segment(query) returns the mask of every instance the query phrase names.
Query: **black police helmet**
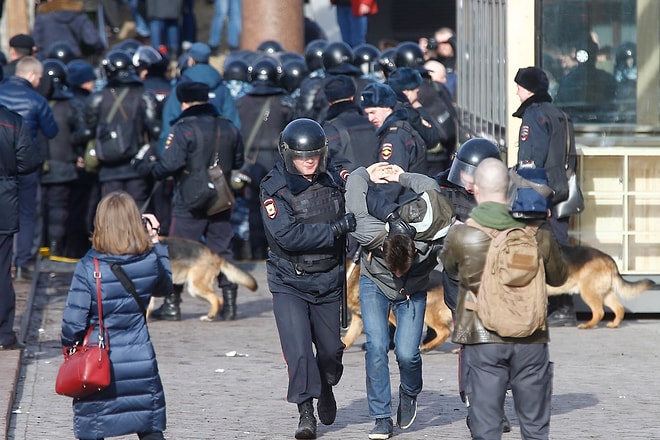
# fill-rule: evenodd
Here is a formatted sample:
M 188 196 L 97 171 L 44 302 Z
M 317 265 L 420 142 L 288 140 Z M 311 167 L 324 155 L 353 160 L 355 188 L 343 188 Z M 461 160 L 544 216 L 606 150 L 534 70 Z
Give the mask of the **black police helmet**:
M 354 65 L 361 68 L 364 73 L 373 72 L 377 63 L 378 59 L 381 54 L 380 50 L 375 46 L 369 43 L 365 43 L 359 45 L 354 48 Z
M 378 63 L 385 76 L 387 76 L 397 67 L 395 63 L 396 48 L 390 48 L 382 52 L 378 58 Z
M 162 60 L 163 56 L 155 49 L 152 46 L 142 45 L 135 52 L 132 56 L 132 64 L 139 70 L 143 69 L 147 69 L 151 66 L 156 64 Z
M 480 162 L 487 158 L 495 158 L 501 160 L 500 151 L 498 147 L 492 142 L 484 138 L 472 138 L 460 146 L 453 160 L 448 177 L 448 181 L 465 188 L 465 182 L 461 175 L 468 176 L 472 176 L 476 168 Z
M 237 58 L 230 60 L 224 65 L 223 76 L 225 80 L 233 80 L 245 82 L 250 82 L 250 67 L 248 62 L 243 59 Z
M 66 65 L 69 62 L 77 58 L 73 48 L 68 42 L 58 41 L 49 46 L 45 56 L 50 59 L 55 59 L 59 60 Z
M 107 54 L 105 58 L 100 62 L 109 80 L 117 79 L 124 80 L 130 80 L 137 79 L 131 57 L 128 52 L 121 50 L 113 50 Z
M 333 71 L 346 65 L 352 65 L 354 58 L 354 53 L 349 45 L 342 41 L 337 41 L 328 44 L 323 52 L 322 59 L 324 69 L 329 72 L 333 73 Z M 335 72 L 339 74 L 344 72 Z
M 283 63 L 282 68 L 282 74 L 281 81 L 282 87 L 290 93 L 299 88 L 303 80 L 309 74 L 306 63 L 302 60 L 296 59 L 292 59 Z
M 127 52 L 131 57 L 136 53 L 139 48 L 143 46 L 139 41 L 131 38 L 123 40 L 112 46 L 111 51 L 117 50 L 121 50 Z
M 417 67 L 423 65 L 425 61 L 424 58 L 424 53 L 417 43 L 411 42 L 401 42 L 396 48 L 396 52 L 394 62 L 397 67 Z
M 288 124 L 280 134 L 278 145 L 279 152 L 284 161 L 287 171 L 293 174 L 301 174 L 296 168 L 293 162 L 293 158 L 306 158 L 316 156 L 320 157 L 317 173 L 324 172 L 326 167 L 328 148 L 327 139 L 323 129 L 315 120 L 304 118 L 300 118 L 294 120 Z
M 327 40 L 320 39 L 316 39 L 309 42 L 306 46 L 304 51 L 304 55 L 309 71 L 313 71 L 323 69 L 323 53 L 328 44 Z
M 66 84 L 67 71 L 67 67 L 63 62 L 58 59 L 48 58 L 42 62 L 44 74 L 50 77 L 53 84 L 59 83 Z
M 252 82 L 261 82 L 270 86 L 277 86 L 282 72 L 281 67 L 276 60 L 270 57 L 262 57 L 250 68 L 250 77 Z
M 272 40 L 266 40 L 259 44 L 256 51 L 264 52 L 269 54 L 273 54 L 285 51 L 282 46 L 279 42 Z

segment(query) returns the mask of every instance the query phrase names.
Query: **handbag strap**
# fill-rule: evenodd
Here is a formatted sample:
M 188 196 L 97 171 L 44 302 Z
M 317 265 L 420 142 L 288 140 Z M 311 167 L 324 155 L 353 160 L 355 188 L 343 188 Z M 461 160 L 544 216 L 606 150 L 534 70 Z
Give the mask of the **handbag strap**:
M 101 290 L 101 273 L 100 269 L 99 260 L 95 257 L 93 258 L 94 264 L 94 271 L 93 275 L 95 279 L 96 283 L 97 291 L 97 300 L 99 320 L 99 346 L 109 346 L 108 342 L 105 339 L 105 327 L 103 323 L 102 295 Z
M 114 263 L 110 266 L 112 271 L 125 289 L 131 294 L 138 305 L 141 311 L 143 316 L 146 320 L 146 309 L 144 305 L 140 299 L 138 295 L 134 284 L 127 275 L 119 263 Z
M 218 118 L 216 118 L 216 133 L 215 150 L 214 163 L 210 166 L 213 166 L 218 165 L 219 161 L 220 144 L 221 130 L 220 126 L 220 122 Z

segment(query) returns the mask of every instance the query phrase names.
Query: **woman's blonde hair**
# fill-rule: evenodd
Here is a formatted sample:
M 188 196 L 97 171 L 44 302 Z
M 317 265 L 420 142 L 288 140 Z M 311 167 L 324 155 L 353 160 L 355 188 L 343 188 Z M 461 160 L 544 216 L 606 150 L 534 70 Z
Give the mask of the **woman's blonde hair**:
M 142 217 L 134 200 L 129 194 L 123 191 L 115 191 L 104 196 L 98 204 L 94 224 L 94 231 L 92 235 L 92 245 L 98 252 L 117 255 L 140 254 L 148 251 L 154 246 L 143 224 Z

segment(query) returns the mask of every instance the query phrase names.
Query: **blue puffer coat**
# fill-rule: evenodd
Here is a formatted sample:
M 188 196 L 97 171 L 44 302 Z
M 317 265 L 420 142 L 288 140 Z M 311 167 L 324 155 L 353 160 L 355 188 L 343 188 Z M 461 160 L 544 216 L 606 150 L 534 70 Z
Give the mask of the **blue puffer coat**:
M 65 348 L 83 339 L 89 325 L 98 325 L 97 295 L 93 257 L 98 258 L 100 263 L 103 316 L 108 335 L 110 360 L 112 369 L 111 384 L 107 389 L 83 399 L 73 399 L 75 438 L 104 438 L 142 432 L 164 431 L 166 424 L 165 398 L 154 350 L 145 320 L 138 305 L 132 295 L 126 291 L 110 269 L 111 263 L 119 263 L 135 285 L 137 292 L 146 307 L 151 295 L 162 296 L 172 291 L 171 270 L 167 248 L 164 244 L 155 244 L 151 252 L 139 255 L 111 255 L 98 253 L 95 249 L 89 250 L 76 266 L 63 315 L 61 341 Z M 92 336 L 96 341 L 99 333 L 95 331 Z

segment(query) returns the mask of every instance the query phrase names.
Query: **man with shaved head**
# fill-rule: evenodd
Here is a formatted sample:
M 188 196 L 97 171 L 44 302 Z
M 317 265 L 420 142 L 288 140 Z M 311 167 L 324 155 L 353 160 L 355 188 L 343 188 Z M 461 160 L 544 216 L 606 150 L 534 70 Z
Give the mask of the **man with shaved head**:
M 550 339 L 546 324 L 527 337 L 503 337 L 493 331 L 486 329 L 475 311 L 466 307 L 466 298 L 470 292 L 477 294 L 492 236 L 481 229 L 470 225 L 469 222 L 452 226 L 446 238 L 441 258 L 448 276 L 457 279 L 460 284 L 454 331 L 452 341 L 461 345 L 461 380 L 467 401 L 469 424 L 473 438 L 486 439 L 501 439 L 504 410 L 504 399 L 507 387 L 511 388 L 523 438 L 548 439 L 551 408 L 552 382 L 553 372 L 547 344 Z M 512 227 L 525 227 L 524 223 L 513 218 L 507 207 L 508 169 L 502 161 L 492 158 L 486 158 L 478 166 L 474 175 L 474 195 L 478 205 L 470 213 L 470 219 L 483 227 L 492 229 L 494 234 Z M 536 233 L 539 254 L 543 259 L 547 285 L 560 286 L 566 278 L 567 270 L 556 241 L 552 233 L 541 226 Z

